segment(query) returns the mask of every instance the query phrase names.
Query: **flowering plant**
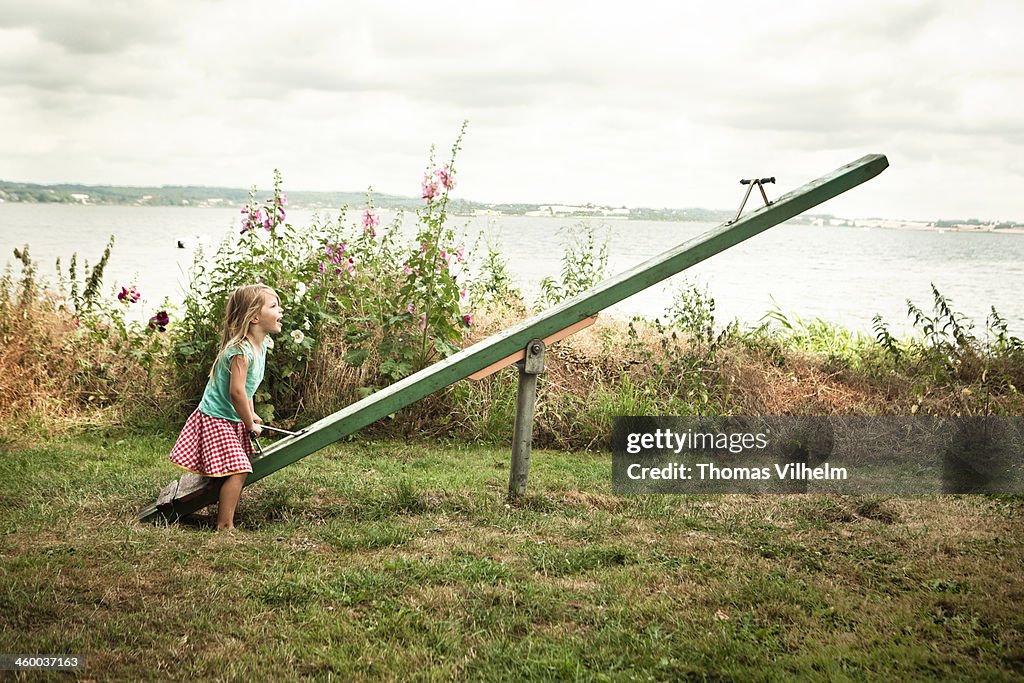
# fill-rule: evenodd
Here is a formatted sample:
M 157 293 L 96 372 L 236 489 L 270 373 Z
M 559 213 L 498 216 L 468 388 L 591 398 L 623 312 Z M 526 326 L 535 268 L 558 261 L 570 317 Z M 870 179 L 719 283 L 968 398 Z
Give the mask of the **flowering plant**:
M 299 404 L 305 370 L 311 350 L 316 346 L 322 327 L 332 319 L 324 293 L 312 290 L 318 279 L 311 257 L 326 243 L 335 242 L 336 229 L 296 230 L 287 220 L 287 196 L 282 190 L 281 173 L 275 169 L 273 194 L 258 202 L 256 188 L 252 189 L 246 207 L 242 209 L 239 236 L 225 241 L 210 260 L 201 250 L 197 252 L 191 271 L 190 288 L 186 295 L 183 318 L 175 334 L 174 359 L 187 393 L 197 399 L 205 385 L 209 368 L 219 350 L 221 321 L 228 295 L 242 284 L 263 283 L 274 289 L 285 309 L 283 340 L 268 354 L 264 382 L 256 396 L 256 410 L 263 420 L 270 421 L 277 414 L 294 412 Z M 154 318 L 153 323 L 159 327 L 161 321 Z
M 352 366 L 362 366 L 372 354 L 381 383 L 397 380 L 435 360 L 458 350 L 473 317 L 460 309 L 467 295 L 464 280 L 465 247 L 457 242 L 447 220 L 448 193 L 455 187 L 455 157 L 465 130 L 465 122 L 454 144 L 450 161 L 442 167 L 434 167 L 433 152 L 421 186 L 424 205 L 417 213 L 419 228 L 411 246 L 401 238 L 401 214 L 385 226 L 371 196 L 353 224 L 346 224 L 344 208 L 335 223 L 316 221 L 309 229 L 297 230 L 287 222 L 287 196 L 282 192 L 280 174 L 276 169 L 273 196 L 257 202 L 255 187 L 242 213 L 238 238 L 224 242 L 210 262 L 200 251 L 196 256 L 182 321 L 176 328 L 174 358 L 189 393 L 197 398 L 206 382 L 206 373 L 218 350 L 219 326 L 228 294 L 241 284 L 263 282 L 276 290 L 285 309 L 284 334 L 267 360 L 265 383 L 256 396 L 256 411 L 268 422 L 276 414 L 295 412 L 300 404 L 309 358 L 329 329 L 342 335 L 346 348 L 344 360 Z M 150 324 L 161 327 L 156 315 Z
M 396 380 L 460 349 L 464 333 L 473 320 L 460 309 L 466 297 L 465 276 L 465 246 L 456 242 L 453 230 L 447 221 L 448 194 L 455 186 L 455 160 L 466 126 L 465 122 L 454 144 L 450 161 L 442 167 L 435 167 L 432 148 L 430 160 L 421 183 L 421 194 L 424 204 L 417 212 L 418 230 L 413 243 L 404 245 L 400 234 L 402 217 L 398 216 L 384 228 L 370 196 L 358 227 L 346 233 L 341 241 L 325 244 L 317 269 L 320 276 L 319 286 L 328 292 L 337 309 L 347 347 L 345 361 L 354 366 L 361 366 L 372 356 L 379 356 L 378 373 L 384 382 Z
M 58 259 L 57 265 L 60 289 L 66 294 L 61 307 L 74 315 L 75 334 L 70 343 L 88 348 L 80 357 L 89 360 L 80 364 L 78 376 L 74 379 L 86 401 L 95 406 L 112 402 L 122 387 L 118 368 L 133 366 L 145 371 L 145 383 L 138 382 L 138 387 L 148 389 L 153 385 L 154 373 L 165 352 L 167 340 L 162 334 L 170 323 L 166 310 L 159 312 L 145 326 L 134 316 L 129 316 L 130 307 L 143 301 L 142 293 L 135 283 L 112 288 L 116 294 L 104 293 L 102 286 L 103 275 L 114 245 L 112 236 L 102 255 L 92 268 L 86 263 L 80 278 L 77 254 L 72 254 L 65 276 Z
M 152 317 L 151 317 L 148 325 L 149 329 L 155 329 L 161 332 L 164 332 L 169 324 L 169 316 L 166 310 L 162 310 Z
M 133 284 L 130 289 L 126 287 L 122 287 L 121 290 L 117 296 L 118 300 L 127 305 L 138 302 L 141 296 L 141 295 L 136 286 Z

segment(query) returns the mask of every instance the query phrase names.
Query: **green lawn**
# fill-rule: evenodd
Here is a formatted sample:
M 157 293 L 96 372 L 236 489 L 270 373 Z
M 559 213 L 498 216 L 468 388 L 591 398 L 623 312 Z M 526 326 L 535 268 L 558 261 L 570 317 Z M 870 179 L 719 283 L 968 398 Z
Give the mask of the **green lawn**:
M 330 448 L 244 490 L 235 535 L 216 535 L 205 512 L 178 526 L 139 525 L 134 516 L 177 472 L 166 460 L 172 439 L 88 436 L 0 454 L 0 615 L 0 653 L 85 654 L 89 679 L 319 680 L 773 680 L 954 679 L 1019 680 L 1024 674 L 1024 508 L 1023 497 L 655 496 L 622 498 L 611 495 L 610 455 L 534 451 L 529 494 L 518 505 L 506 505 L 507 450 L 463 445 L 353 442 Z

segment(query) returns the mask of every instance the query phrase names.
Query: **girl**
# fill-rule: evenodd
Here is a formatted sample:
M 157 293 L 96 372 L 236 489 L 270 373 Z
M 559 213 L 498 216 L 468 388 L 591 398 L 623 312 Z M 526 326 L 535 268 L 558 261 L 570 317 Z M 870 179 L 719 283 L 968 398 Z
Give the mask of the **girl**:
M 211 369 L 202 401 L 186 422 L 170 456 L 172 462 L 189 471 L 209 477 L 227 477 L 220 489 L 217 525 L 217 531 L 234 530 L 234 514 L 247 474 L 252 472 L 251 457 L 253 452 L 248 433 L 259 436 L 262 431 L 260 418 L 255 414 L 252 398 L 264 375 L 268 335 L 281 332 L 283 311 L 277 295 L 270 287 L 261 284 L 238 287 L 230 296 L 227 302 L 220 351 Z

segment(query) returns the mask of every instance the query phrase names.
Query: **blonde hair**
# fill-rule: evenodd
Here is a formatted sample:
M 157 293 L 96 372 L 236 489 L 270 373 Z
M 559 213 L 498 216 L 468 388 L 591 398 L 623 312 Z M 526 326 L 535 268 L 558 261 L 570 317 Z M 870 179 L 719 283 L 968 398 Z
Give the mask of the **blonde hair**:
M 226 350 L 240 344 L 246 338 L 251 320 L 258 316 L 267 300 L 267 296 L 277 296 L 276 292 L 269 286 L 261 284 L 253 284 L 239 287 L 232 292 L 227 301 L 220 348 L 209 374 L 210 379 L 214 377 L 218 366 Z

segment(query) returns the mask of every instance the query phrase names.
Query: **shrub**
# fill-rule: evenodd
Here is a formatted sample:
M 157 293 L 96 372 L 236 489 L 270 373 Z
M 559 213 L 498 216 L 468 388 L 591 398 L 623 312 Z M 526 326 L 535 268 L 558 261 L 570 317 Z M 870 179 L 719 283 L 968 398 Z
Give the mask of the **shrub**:
M 242 211 L 240 237 L 226 239 L 210 260 L 199 248 L 190 273 L 190 284 L 184 300 L 181 319 L 174 327 L 172 358 L 177 371 L 185 410 L 196 404 L 208 380 L 208 372 L 219 350 L 222 322 L 228 296 L 243 284 L 262 283 L 274 288 L 286 310 L 287 330 L 273 342 L 273 352 L 268 355 L 264 383 L 255 398 L 257 413 L 268 422 L 275 417 L 275 408 L 293 412 L 298 405 L 302 387 L 302 373 L 311 350 L 329 314 L 325 293 L 305 283 L 316 282 L 313 260 L 320 244 L 331 241 L 332 233 L 320 229 L 298 230 L 287 221 L 287 197 L 283 192 L 280 172 L 276 170 L 273 195 L 261 203 L 257 201 L 254 186 L 247 205 Z
M 254 187 L 242 216 L 241 238 L 225 240 L 209 263 L 203 254 L 197 254 L 181 322 L 175 333 L 174 357 L 188 403 L 195 404 L 205 384 L 208 370 L 219 349 L 221 320 L 228 295 L 239 285 L 257 282 L 271 286 L 282 299 L 287 330 L 276 340 L 267 361 L 265 380 L 256 397 L 256 412 L 266 421 L 299 413 L 310 378 L 310 360 L 328 350 L 356 369 L 371 361 L 370 370 L 361 374 L 364 393 L 403 377 L 461 348 L 464 331 L 472 324 L 472 315 L 461 310 L 467 294 L 461 278 L 465 260 L 465 246 L 455 243 L 453 230 L 447 223 L 448 194 L 455 186 L 455 158 L 465 130 L 464 123 L 446 166 L 435 167 L 433 148 L 421 188 L 424 205 L 417 213 L 419 226 L 414 245 L 405 244 L 401 236 L 401 215 L 384 227 L 369 195 L 367 205 L 354 223 L 347 223 L 344 208 L 335 222 L 317 220 L 309 229 L 295 229 L 286 219 L 287 196 L 282 192 L 280 173 L 275 170 L 274 195 L 260 203 Z M 339 336 L 343 345 L 320 345 L 325 336 Z
M 327 248 L 332 260 L 320 267 L 325 287 L 338 307 L 342 322 L 341 330 L 349 348 L 344 358 L 350 365 L 360 366 L 375 354 L 378 358 L 375 385 L 391 383 L 461 349 L 465 332 L 472 325 L 472 314 L 462 310 L 468 303 L 465 281 L 466 258 L 465 245 L 456 242 L 454 232 L 447 219 L 448 194 L 455 188 L 455 162 L 465 128 L 465 123 L 451 150 L 451 159 L 443 166 L 435 166 L 433 148 L 421 185 L 421 195 L 425 203 L 417 212 L 418 228 L 413 245 L 402 244 L 399 234 L 401 219 L 397 219 L 378 236 L 376 232 L 379 222 L 369 208 L 364 212 L 360 232 L 349 241 Z

